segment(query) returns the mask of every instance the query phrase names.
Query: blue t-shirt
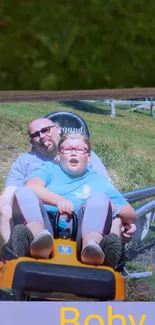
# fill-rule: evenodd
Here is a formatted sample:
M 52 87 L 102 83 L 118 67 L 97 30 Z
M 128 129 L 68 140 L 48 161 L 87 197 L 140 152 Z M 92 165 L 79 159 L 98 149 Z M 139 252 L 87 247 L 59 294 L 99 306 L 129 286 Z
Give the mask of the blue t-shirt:
M 104 193 L 116 204 L 123 205 L 127 205 L 128 203 L 119 191 L 115 187 L 106 177 L 102 176 L 95 172 L 87 169 L 86 170 L 84 175 L 80 177 L 76 178 L 69 175 L 64 172 L 58 164 L 54 164 L 50 162 L 47 162 L 39 168 L 34 171 L 30 176 L 30 178 L 34 178 L 33 177 L 41 179 L 44 183 L 46 188 L 52 192 L 61 196 L 69 200 L 73 203 L 74 207 L 74 211 L 77 212 L 81 205 L 83 205 L 90 195 L 97 193 Z M 58 211 L 57 207 L 49 205 L 44 205 L 48 212 L 56 212 Z
M 29 176 L 35 169 L 40 167 L 44 162 L 49 161 L 50 161 L 50 157 L 46 156 L 32 152 L 26 152 L 22 154 L 21 154 L 12 165 L 12 166 L 8 174 L 7 179 L 5 185 L 5 187 L 10 186 L 15 186 L 19 188 L 25 185 L 23 184 L 28 180 Z M 90 162 L 89 162 L 87 167 L 91 170 L 93 170 L 100 174 L 105 176 L 109 178 L 109 176 L 103 164 L 97 155 L 92 151 L 91 152 L 91 157 Z

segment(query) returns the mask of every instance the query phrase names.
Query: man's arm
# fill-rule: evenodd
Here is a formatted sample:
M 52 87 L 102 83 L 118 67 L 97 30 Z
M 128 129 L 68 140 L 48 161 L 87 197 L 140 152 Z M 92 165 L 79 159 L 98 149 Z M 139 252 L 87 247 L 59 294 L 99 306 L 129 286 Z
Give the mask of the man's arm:
M 98 173 L 99 174 L 103 175 L 103 176 L 108 178 L 111 182 L 111 180 L 106 169 L 104 165 L 100 159 L 95 153 L 96 152 L 91 151 L 91 159 L 89 165 L 88 163 L 88 168 Z
M 5 186 L 5 188 L 12 186 L 16 187 L 17 188 L 22 187 L 24 184 L 25 178 L 26 172 L 25 174 L 24 158 L 24 154 L 21 154 L 12 165 L 10 170 L 9 171 L 6 181 Z

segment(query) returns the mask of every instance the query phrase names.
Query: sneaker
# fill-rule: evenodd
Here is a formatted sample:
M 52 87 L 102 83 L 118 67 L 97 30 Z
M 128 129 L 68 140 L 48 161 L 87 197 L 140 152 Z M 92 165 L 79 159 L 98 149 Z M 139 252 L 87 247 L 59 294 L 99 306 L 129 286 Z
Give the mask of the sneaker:
M 120 263 L 123 257 L 124 253 L 124 246 L 120 237 L 117 235 L 113 233 L 110 234 L 106 235 L 105 235 L 101 241 L 99 245 L 100 245 L 100 247 L 104 253 L 105 255 L 104 265 L 114 268 Z
M 105 257 L 104 253 L 99 245 L 95 241 L 91 240 L 86 244 L 82 250 L 81 254 L 81 258 L 82 262 L 86 264 L 97 265 L 102 265 L 104 263 L 104 259 Z
M 54 239 L 53 237 L 49 231 L 45 229 L 46 230 L 41 231 L 33 240 L 31 243 L 30 247 L 30 251 L 31 257 L 38 258 L 49 258 L 50 254 L 51 254 L 53 247 Z
M 19 257 L 30 256 L 30 245 L 34 238 L 32 233 L 29 228 L 22 224 L 19 224 L 14 227 L 10 237 L 8 245 L 13 252 Z

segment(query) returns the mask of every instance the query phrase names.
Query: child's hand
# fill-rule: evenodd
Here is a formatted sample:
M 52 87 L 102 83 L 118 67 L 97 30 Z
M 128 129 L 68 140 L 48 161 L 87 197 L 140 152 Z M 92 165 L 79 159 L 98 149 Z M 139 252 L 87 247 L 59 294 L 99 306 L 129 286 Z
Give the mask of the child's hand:
M 59 209 L 60 214 L 65 213 L 69 214 L 67 215 L 72 215 L 73 211 L 74 211 L 74 207 L 71 201 L 70 201 L 66 199 L 62 198 L 58 201 L 57 205 L 58 211 Z

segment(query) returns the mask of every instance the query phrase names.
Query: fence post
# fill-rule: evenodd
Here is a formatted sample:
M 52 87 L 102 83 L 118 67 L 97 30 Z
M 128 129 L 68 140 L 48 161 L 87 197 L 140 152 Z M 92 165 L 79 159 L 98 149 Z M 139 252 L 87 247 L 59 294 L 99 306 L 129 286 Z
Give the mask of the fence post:
M 153 116 L 154 118 L 155 114 L 153 106 L 153 101 L 151 96 L 150 106 L 151 116 Z
M 116 113 L 115 106 L 112 100 L 110 100 L 111 112 L 111 116 L 112 118 L 116 118 Z

